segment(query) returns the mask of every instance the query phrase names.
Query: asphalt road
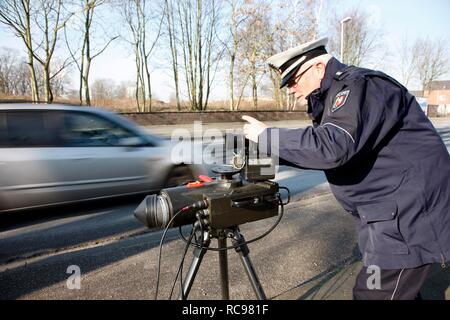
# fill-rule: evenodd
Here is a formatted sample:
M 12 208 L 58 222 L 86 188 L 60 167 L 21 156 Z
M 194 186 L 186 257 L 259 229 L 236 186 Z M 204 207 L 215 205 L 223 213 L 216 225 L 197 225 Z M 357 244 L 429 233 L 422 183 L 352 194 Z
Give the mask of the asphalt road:
M 158 249 L 161 233 L 146 233 L 115 241 L 106 242 L 93 246 L 76 248 L 3 265 L 0 274 L 0 293 L 2 299 L 150 299 L 154 297 Z M 259 241 L 249 245 L 253 263 L 268 297 L 275 298 L 287 293 L 293 288 L 330 269 L 347 265 L 357 259 L 352 218 L 343 212 L 330 195 L 324 195 L 318 202 L 316 198 L 292 203 L 288 207 L 281 223 L 270 235 Z M 216 252 L 211 252 L 206 254 L 191 292 L 191 299 L 211 299 L 220 298 L 220 287 L 218 281 L 218 261 Z M 161 271 L 160 297 L 167 299 L 185 245 L 172 231 L 163 250 Z M 235 253 L 229 252 L 230 278 L 230 293 L 232 299 L 253 299 L 254 295 L 249 284 L 246 280 L 244 271 Z M 248 240 L 266 231 L 276 220 L 272 218 L 241 226 L 241 230 Z M 69 276 L 66 272 L 70 265 L 78 265 L 81 272 L 81 290 L 69 290 L 65 284 Z M 188 268 L 192 255 L 188 253 L 184 271 Z
M 131 214 L 143 197 L 135 197 L 54 209 L 0 216 L 0 299 L 151 299 L 154 293 L 157 256 L 161 232 L 151 232 L 142 226 Z M 350 299 L 354 276 L 360 266 L 352 218 L 344 212 L 332 197 L 327 194 L 328 189 L 322 172 L 281 167 L 275 179 L 282 185 L 289 186 L 293 194 L 293 201 L 286 209 L 285 217 L 272 234 L 250 246 L 252 258 L 268 297 L 286 299 Z M 190 298 L 203 299 L 220 298 L 220 287 L 218 281 L 217 252 L 207 253 L 193 288 Z M 164 248 L 161 288 L 162 298 L 167 298 L 184 246 L 176 230 L 171 230 L 166 237 L 167 244 Z M 232 299 L 254 299 L 253 295 L 235 253 L 230 252 L 230 291 Z M 425 298 L 444 299 L 449 283 L 450 275 L 435 269 L 429 281 Z M 242 226 L 242 231 L 248 239 L 260 234 L 270 226 L 274 218 Z M 69 276 L 66 269 L 72 265 L 79 266 L 81 271 L 81 290 L 69 290 L 65 284 Z M 435 123 L 450 152 L 450 120 Z M 189 252 L 186 262 L 185 271 L 191 256 Z

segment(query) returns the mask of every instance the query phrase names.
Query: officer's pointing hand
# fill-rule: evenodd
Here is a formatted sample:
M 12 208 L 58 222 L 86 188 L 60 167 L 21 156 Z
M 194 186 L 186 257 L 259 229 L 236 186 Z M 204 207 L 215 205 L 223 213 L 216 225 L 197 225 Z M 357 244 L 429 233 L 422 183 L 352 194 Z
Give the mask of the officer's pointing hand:
M 258 137 L 268 126 L 262 122 L 261 122 L 254 118 L 249 116 L 242 116 L 243 120 L 249 122 L 243 126 L 243 131 L 245 138 L 257 143 L 258 141 Z

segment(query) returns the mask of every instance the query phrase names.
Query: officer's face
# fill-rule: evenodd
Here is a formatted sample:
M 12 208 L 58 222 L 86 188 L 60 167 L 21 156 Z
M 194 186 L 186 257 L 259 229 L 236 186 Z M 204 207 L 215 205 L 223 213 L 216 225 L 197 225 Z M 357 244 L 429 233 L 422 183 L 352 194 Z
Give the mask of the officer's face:
M 324 63 L 318 63 L 316 64 L 307 66 L 303 66 L 296 74 L 293 78 L 293 82 L 287 85 L 289 94 L 294 96 L 297 100 L 301 100 L 308 96 L 311 92 L 320 87 L 321 81 L 324 75 Z

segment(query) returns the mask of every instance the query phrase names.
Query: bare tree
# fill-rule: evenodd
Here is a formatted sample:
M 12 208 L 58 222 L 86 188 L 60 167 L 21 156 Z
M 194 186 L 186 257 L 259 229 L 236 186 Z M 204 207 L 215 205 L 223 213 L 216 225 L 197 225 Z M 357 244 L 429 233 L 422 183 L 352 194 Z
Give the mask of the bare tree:
M 145 1 L 141 1 L 143 2 L 139 2 L 138 11 L 139 18 L 141 19 L 142 33 L 141 54 L 143 58 L 143 70 L 145 70 L 146 80 L 149 102 L 148 111 L 152 112 L 152 91 L 151 78 L 149 66 L 149 61 L 150 57 L 153 52 L 158 41 L 160 37 L 162 29 L 162 24 L 164 20 L 164 15 L 156 10 L 160 7 L 156 6 L 152 7 L 151 10 L 147 10 L 146 7 Z M 155 28 L 151 28 L 151 30 L 156 30 L 156 32 L 149 34 L 153 36 L 150 40 L 148 31 L 149 26 L 153 27 L 152 22 L 156 23 Z M 149 14 L 153 11 L 153 15 Z M 144 104 L 144 110 L 145 108 L 145 102 Z
M 18 0 L 5 0 L 0 3 L 0 21 L 14 31 L 15 35 L 21 38 L 27 49 L 29 70 L 33 101 L 39 101 L 39 84 L 36 70 L 33 61 L 37 61 L 42 67 L 43 92 L 45 96 L 45 101 L 49 103 L 53 102 L 53 96 L 51 88 L 51 82 L 62 70 L 68 66 L 67 59 L 59 69 L 51 74 L 51 63 L 58 38 L 58 33 L 72 15 L 71 13 L 63 14 L 62 0 L 39 0 L 31 2 L 28 0 L 16 1 Z
M 322 9 L 322 1 L 314 0 L 303 1 L 301 0 L 287 0 L 279 3 L 277 8 L 279 13 L 275 16 L 274 25 L 267 46 L 267 55 L 269 56 L 308 41 L 312 41 L 318 37 L 318 22 Z M 279 73 L 269 68 L 268 74 L 273 88 L 273 95 L 277 108 L 281 108 L 285 106 L 287 110 L 295 108 L 295 99 L 287 94 L 286 89 L 280 89 L 281 79 Z
M 183 65 L 188 96 L 192 110 L 206 110 L 207 108 L 213 79 L 217 70 L 218 64 L 214 64 L 221 56 L 223 50 L 216 51 L 217 47 L 216 29 L 218 21 L 218 2 L 215 0 L 206 1 L 196 0 L 180 0 L 177 5 L 177 10 L 179 26 L 179 31 L 181 35 L 180 43 L 183 60 Z
M 32 86 L 31 79 L 29 73 L 29 68 L 27 63 L 25 59 L 21 59 L 19 63 L 16 67 L 15 88 L 15 95 L 18 96 L 32 96 Z
M 114 96 L 115 92 L 115 88 L 116 86 L 114 80 L 110 79 L 103 78 L 99 79 L 96 79 L 92 84 L 92 95 L 93 99 L 97 101 L 97 103 L 102 100 L 105 100 L 110 99 Z
M 91 65 L 93 60 L 105 51 L 112 41 L 118 38 L 118 36 L 114 36 L 102 35 L 101 39 L 108 39 L 99 47 L 101 48 L 94 52 L 93 44 L 94 28 L 94 16 L 97 12 L 99 7 L 103 6 L 108 3 L 108 0 L 83 0 L 85 1 L 75 4 L 75 11 L 79 13 L 78 23 L 72 23 L 75 32 L 82 35 L 81 48 L 72 49 L 73 38 L 68 38 L 66 26 L 64 29 L 66 45 L 73 61 L 76 65 L 79 73 L 79 100 L 81 106 L 84 101 L 86 105 L 90 106 L 91 102 L 89 80 Z
M 123 99 L 127 98 L 128 83 L 125 81 L 121 81 L 116 87 L 114 91 L 114 95 L 113 98 L 119 99 Z
M 399 53 L 399 57 L 398 66 L 402 80 L 403 86 L 408 87 L 412 80 L 414 80 L 417 71 L 416 68 L 418 61 L 418 55 L 420 55 L 418 48 L 415 48 L 415 45 L 410 45 L 410 41 L 407 36 L 404 36 L 401 41 L 398 48 L 397 52 Z
M 248 74 L 250 78 L 253 108 L 256 110 L 258 105 L 258 85 L 264 75 L 265 67 L 265 57 L 268 55 L 264 52 L 267 47 L 267 42 L 270 41 L 271 35 L 269 31 L 271 27 L 270 24 L 270 4 L 267 2 L 257 1 L 246 1 L 245 5 L 242 9 L 244 13 L 248 18 L 245 21 L 244 25 L 240 31 L 239 38 L 243 39 L 239 54 L 240 64 L 240 75 Z
M 7 96 L 20 96 L 22 97 L 31 96 L 31 89 L 29 71 L 26 61 L 24 59 L 17 51 L 9 48 L 4 47 L 0 49 L 0 95 Z
M 229 7 L 230 13 L 229 22 L 226 26 L 227 31 L 226 35 L 227 39 L 222 43 L 229 56 L 230 61 L 229 72 L 229 110 L 232 111 L 237 110 L 239 103 L 235 105 L 235 67 L 240 43 L 243 39 L 239 37 L 240 30 L 244 21 L 249 17 L 244 14 L 243 9 L 244 0 L 226 0 Z
M 126 41 L 133 46 L 136 68 L 136 104 L 138 112 L 147 111 L 151 111 L 152 99 L 152 91 L 149 64 L 150 57 L 156 45 L 161 33 L 164 16 L 155 11 L 158 6 L 150 8 L 146 7 L 146 2 L 142 0 L 134 0 L 123 4 L 122 14 L 130 32 L 132 40 Z M 152 30 L 157 32 L 149 33 L 150 26 Z M 148 12 L 156 12 L 152 16 Z M 157 24 L 155 29 L 152 22 Z M 149 98 L 147 101 L 147 93 Z M 149 100 L 149 105 L 146 104 Z
M 345 12 L 342 16 L 335 16 L 332 23 L 334 30 L 332 30 L 332 38 L 330 42 L 330 47 L 332 51 L 338 52 L 341 45 L 341 20 L 345 17 L 351 17 L 351 20 L 345 23 L 344 34 L 343 57 L 341 57 L 342 62 L 350 65 L 361 66 L 369 61 L 377 51 L 379 48 L 379 40 L 382 39 L 382 30 L 377 27 L 372 27 L 369 22 L 370 20 L 367 13 L 358 8 L 355 8 Z
M 57 42 L 59 38 L 58 33 L 64 27 L 67 22 L 73 15 L 74 13 L 66 12 L 62 6 L 62 0 L 39 0 L 39 6 L 36 12 L 35 20 L 37 28 L 41 31 L 41 37 L 35 36 L 36 40 L 41 40 L 37 47 L 41 53 L 40 55 L 37 50 L 33 51 L 34 58 L 41 64 L 43 73 L 43 82 L 45 98 L 45 102 L 49 103 L 53 102 L 53 94 L 51 88 L 51 80 L 70 64 L 68 59 L 66 59 L 59 69 L 52 74 L 51 69 L 51 64 Z
M 138 16 L 137 11 L 136 2 L 132 1 L 123 3 L 122 11 L 122 15 L 129 29 L 131 37 L 131 40 L 125 40 L 131 45 L 132 45 L 135 57 L 136 75 L 136 80 L 135 84 L 136 88 L 135 93 L 136 109 L 138 113 L 144 111 L 144 107 L 141 107 L 141 101 L 145 101 L 145 92 L 144 79 L 142 73 L 142 62 L 141 49 L 140 51 L 142 40 L 142 27 L 141 22 Z M 124 39 L 126 39 L 129 37 L 125 36 Z
M 178 60 L 177 31 L 177 24 L 175 21 L 175 16 L 176 12 L 174 6 L 174 0 L 164 0 L 164 5 L 165 25 L 166 35 L 169 41 L 171 62 L 174 81 L 175 90 L 175 94 L 177 109 L 179 112 L 181 109 L 180 94 L 179 83 L 179 74 L 178 70 L 179 66 Z
M 26 63 L 16 50 L 5 48 L 0 49 L 0 94 L 6 96 L 20 96 L 22 97 L 31 96 L 31 86 L 29 74 L 29 70 L 26 65 Z M 62 69 L 64 61 L 56 57 L 52 63 L 56 69 L 61 69 L 64 70 L 55 75 L 51 79 L 51 89 L 56 98 L 65 94 L 67 88 L 70 84 L 70 78 L 67 69 Z M 41 69 L 37 69 L 36 78 L 38 84 L 38 91 L 40 95 L 44 93 L 43 78 L 43 72 Z
M 15 35 L 20 38 L 26 47 L 28 60 L 27 61 L 29 71 L 32 93 L 32 99 L 35 103 L 39 101 L 39 94 L 34 63 L 34 49 L 32 40 L 31 21 L 32 15 L 34 15 L 35 10 L 30 5 L 30 0 L 2 0 L 0 3 L 0 23 L 5 25 L 14 32 Z
M 17 53 L 9 50 L 3 47 L 0 53 L 0 94 L 7 96 L 14 95 L 15 93 L 15 84 L 17 76 Z
M 66 61 L 57 57 L 56 57 L 52 63 L 54 68 L 61 71 L 56 74 L 52 75 L 50 84 L 52 93 L 53 93 L 54 97 L 63 97 L 67 93 L 69 88 L 71 84 L 71 79 L 70 75 L 71 71 L 70 68 L 63 67 Z
M 420 82 L 422 86 L 423 93 L 430 89 L 431 82 L 437 79 L 441 76 L 447 73 L 450 65 L 449 54 L 448 48 L 445 41 L 443 39 L 431 40 L 428 38 L 423 39 L 418 39 L 413 46 L 413 54 L 417 57 L 415 60 L 415 65 Z

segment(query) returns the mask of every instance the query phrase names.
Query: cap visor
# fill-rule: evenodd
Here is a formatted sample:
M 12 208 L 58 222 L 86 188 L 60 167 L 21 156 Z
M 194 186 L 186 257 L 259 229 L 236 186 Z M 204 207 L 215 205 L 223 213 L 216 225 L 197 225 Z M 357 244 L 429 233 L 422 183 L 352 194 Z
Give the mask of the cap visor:
M 284 77 L 283 78 L 281 83 L 280 88 L 281 89 L 287 85 L 292 77 L 294 76 L 299 69 L 301 65 L 299 65 L 292 70 Z

